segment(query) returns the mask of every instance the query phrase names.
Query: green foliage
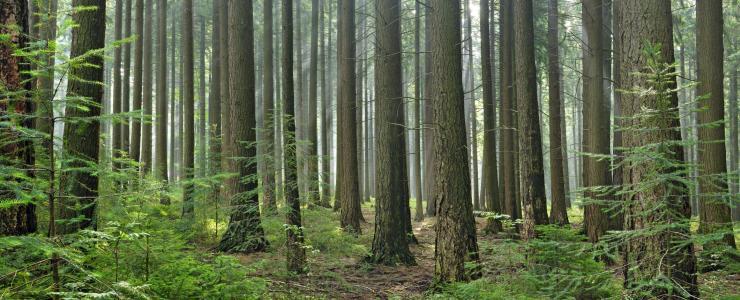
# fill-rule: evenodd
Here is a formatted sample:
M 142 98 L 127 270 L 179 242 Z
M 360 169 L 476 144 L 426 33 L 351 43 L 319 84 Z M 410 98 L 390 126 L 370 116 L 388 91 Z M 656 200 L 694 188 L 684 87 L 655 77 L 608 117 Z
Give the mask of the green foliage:
M 538 294 L 551 299 L 601 299 L 615 296 L 614 292 L 620 289 L 612 279 L 611 271 L 606 270 L 603 263 L 597 262 L 592 245 L 586 242 L 586 238 L 573 229 L 555 226 L 537 226 L 538 238 L 527 243 L 527 250 L 529 254 L 527 278 L 536 288 Z
M 465 283 L 455 283 L 447 285 L 441 288 L 440 292 L 429 296 L 428 299 L 508 299 L 524 300 L 535 299 L 547 299 L 530 295 L 529 287 L 522 285 L 520 280 L 517 282 L 514 277 L 509 277 L 506 282 L 495 282 L 488 279 L 481 279 Z

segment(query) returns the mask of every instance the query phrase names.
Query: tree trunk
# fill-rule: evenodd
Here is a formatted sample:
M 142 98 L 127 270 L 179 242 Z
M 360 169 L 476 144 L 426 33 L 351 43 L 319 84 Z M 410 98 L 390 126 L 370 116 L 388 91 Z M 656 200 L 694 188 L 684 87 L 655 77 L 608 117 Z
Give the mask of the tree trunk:
M 212 11 L 213 15 L 212 28 L 211 75 L 211 81 L 209 85 L 210 90 L 208 115 L 210 139 L 209 140 L 209 167 L 209 175 L 213 175 L 217 174 L 220 166 L 220 160 L 219 155 L 221 147 L 220 135 L 221 129 L 221 101 L 220 97 L 221 93 L 221 82 L 220 39 L 221 33 L 220 20 L 219 1 L 213 1 Z
M 306 122 L 307 124 L 307 147 L 306 158 L 308 194 L 306 199 L 308 203 L 320 205 L 318 167 L 318 139 L 317 116 L 318 94 L 318 44 L 319 0 L 312 0 L 311 21 L 311 35 L 309 77 L 309 93 L 307 109 L 308 115 Z
M 622 113 L 621 94 L 619 90 L 624 88 L 621 84 L 620 61 L 618 48 L 620 39 L 615 35 L 619 30 L 620 16 L 618 10 L 612 8 L 613 13 L 612 22 L 613 44 L 613 83 L 614 88 L 613 101 L 613 114 L 614 124 L 613 145 L 612 180 L 611 184 L 615 187 L 620 187 L 623 183 L 623 167 L 622 160 L 623 155 L 622 128 Z M 624 212 L 620 208 L 610 220 L 609 230 L 623 230 L 624 220 Z M 614 195 L 614 201 L 624 202 L 624 196 L 621 195 Z M 619 205 L 624 205 L 621 202 Z
M 710 234 L 725 231 L 723 242 L 732 248 L 736 248 L 731 215 L 731 208 L 732 200 L 728 203 L 727 195 L 728 189 L 725 141 L 724 110 L 724 70 L 723 63 L 716 61 L 724 56 L 723 25 L 722 1 L 697 0 L 697 33 L 696 37 L 698 86 L 697 95 L 702 98 L 698 112 L 699 168 L 700 197 L 699 201 L 700 224 L 699 229 L 701 233 Z M 709 247 L 717 246 L 710 242 Z
M 282 20 L 282 71 L 284 112 L 287 118 L 285 132 L 285 176 L 286 204 L 288 211 L 286 221 L 288 227 L 286 231 L 287 237 L 287 251 L 286 255 L 288 272 L 303 273 L 306 260 L 300 210 L 299 192 L 297 182 L 297 174 L 298 170 L 296 162 L 295 141 L 295 131 L 294 106 L 293 71 L 293 1 L 283 1 Z
M 414 28 L 414 103 L 414 116 L 415 120 L 414 129 L 414 147 L 413 152 L 414 158 L 414 178 L 413 178 L 416 194 L 415 221 L 419 222 L 424 219 L 423 201 L 424 197 L 422 193 L 422 178 L 421 159 L 422 161 L 421 144 L 422 140 L 421 136 L 422 132 L 421 113 L 421 90 L 422 88 L 420 62 L 420 37 L 421 33 L 420 28 L 421 20 L 420 22 L 422 12 L 420 3 L 416 1 L 415 5 Z
M 732 195 L 737 195 L 740 191 L 740 178 L 737 178 L 740 171 L 740 155 L 738 139 L 738 102 L 737 98 L 738 94 L 738 86 L 737 81 L 740 65 L 736 62 L 731 65 L 732 69 L 729 80 L 730 81 L 728 98 L 730 122 L 730 136 L 729 140 L 730 146 L 730 173 L 737 177 L 730 184 Z M 740 205 L 734 205 L 733 217 L 733 221 L 740 221 Z
M 484 147 L 483 151 L 484 158 L 483 173 L 484 199 L 486 210 L 492 212 L 499 213 L 503 213 L 499 191 L 498 177 L 497 164 L 498 166 L 496 143 L 496 105 L 494 79 L 494 70 L 495 52 L 492 46 L 492 41 L 495 41 L 495 36 L 493 22 L 491 22 L 493 16 L 490 12 L 489 0 L 482 0 L 480 4 L 481 50 L 483 93 L 484 119 Z M 488 222 L 488 230 L 494 233 L 500 229 L 499 223 L 492 220 Z
M 617 36 L 620 82 L 623 88 L 630 89 L 668 91 L 655 94 L 645 95 L 634 93 L 621 93 L 623 121 L 626 128 L 634 128 L 623 133 L 624 148 L 637 153 L 626 155 L 640 155 L 648 145 L 661 145 L 648 148 L 665 159 L 679 163 L 683 160 L 680 146 L 676 146 L 676 141 L 680 141 L 677 93 L 669 90 L 675 88 L 675 75 L 665 75 L 668 83 L 659 84 L 635 73 L 644 70 L 649 61 L 643 50 L 646 44 L 661 45 L 657 58 L 657 63 L 671 65 L 674 60 L 670 1 L 623 0 L 615 3 L 619 21 Z M 640 232 L 649 231 L 627 241 L 624 254 L 626 295 L 636 297 L 659 297 L 665 299 L 683 299 L 689 297 L 698 297 L 695 260 L 692 243 L 683 244 L 689 232 L 687 220 L 690 216 L 688 195 L 679 182 L 662 180 L 662 184 L 655 183 L 641 186 L 639 192 L 627 199 L 625 230 Z M 638 162 L 626 163 L 624 169 L 624 185 L 641 185 L 658 175 L 674 171 L 650 159 L 643 159 Z M 655 280 L 666 280 L 677 287 L 669 289 L 662 285 L 646 289 L 642 284 Z M 655 226 L 665 226 L 669 224 L 673 227 L 655 232 Z M 665 199 L 672 199 L 670 205 L 666 205 Z M 680 187 L 671 189 L 667 184 Z M 655 129 L 644 131 L 646 127 Z
M 130 113 L 130 103 L 131 85 L 131 45 L 127 43 L 122 45 L 123 51 L 123 75 L 121 112 L 126 113 Z M 130 38 L 132 34 L 131 32 L 132 16 L 132 0 L 124 0 L 124 17 L 123 32 L 124 38 Z M 130 122 L 127 116 L 123 122 L 124 122 L 120 128 L 120 138 L 121 150 L 126 154 L 130 153 L 129 124 Z M 53 34 L 47 32 L 47 37 L 49 41 L 56 39 L 56 18 L 54 17 L 49 19 L 49 26 L 53 26 Z M 52 4 L 51 8 L 50 16 L 56 15 L 57 5 L 57 0 L 51 0 Z M 53 73 L 49 77 L 53 84 L 54 78 Z
M 162 181 L 167 180 L 168 176 L 167 169 L 167 155 L 168 151 L 167 146 L 167 61 L 167 0 L 158 0 L 157 11 L 158 11 L 157 50 L 156 97 L 156 116 L 155 169 L 154 174 L 157 179 Z
M 258 194 L 255 192 L 257 188 L 257 165 L 252 161 L 256 156 L 256 120 L 254 54 L 252 1 L 234 0 L 228 0 L 229 17 L 228 24 L 229 46 L 230 72 L 229 93 L 234 105 L 230 112 L 231 121 L 233 126 L 232 130 L 234 156 L 241 158 L 234 162 L 238 177 L 234 185 L 226 186 L 230 190 L 232 210 L 228 227 L 219 244 L 219 250 L 226 252 L 251 253 L 265 250 L 267 245 L 260 219 Z
M 200 24 L 199 63 L 199 105 L 198 103 L 199 111 L 199 118 L 198 135 L 200 143 L 199 142 L 198 177 L 202 177 L 207 174 L 206 169 L 206 105 L 207 101 L 206 96 L 206 35 L 206 23 L 204 15 L 199 15 Z
M 331 207 L 330 200 L 331 196 L 330 191 L 330 153 L 329 140 L 331 136 L 330 131 L 331 122 L 330 117 L 331 110 L 329 86 L 327 84 L 327 72 L 330 69 L 326 59 L 327 53 L 327 46 L 325 40 L 325 30 L 326 26 L 325 17 L 325 12 L 326 0 L 321 0 L 320 17 L 320 40 L 321 46 L 319 64 L 321 66 L 320 75 L 322 100 L 321 103 L 321 143 L 322 149 L 321 154 L 320 189 L 321 187 L 320 205 L 324 207 Z
M 355 68 L 355 29 L 354 20 L 355 0 L 348 0 L 338 2 L 339 28 L 338 38 L 339 42 L 338 51 L 339 67 L 337 138 L 338 139 L 337 176 L 338 181 L 337 186 L 337 201 L 340 211 L 342 228 L 353 233 L 360 233 L 360 218 L 361 213 L 357 165 L 357 139 L 356 132 L 357 122 L 354 110 L 356 102 L 355 98 L 356 87 Z
M 584 80 L 582 97 L 584 105 L 583 148 L 583 180 L 585 204 L 584 211 L 584 222 L 590 243 L 596 243 L 608 228 L 608 219 L 605 211 L 607 207 L 601 202 L 606 200 L 604 192 L 597 190 L 610 185 L 609 160 L 594 156 L 610 155 L 609 144 L 609 109 L 604 95 L 603 28 L 602 8 L 604 4 L 602 0 L 583 0 L 582 18 L 584 27 L 583 64 L 583 70 Z
M 549 0 L 547 45 L 548 51 L 548 84 L 549 106 L 550 162 L 551 190 L 551 206 L 550 221 L 555 224 L 562 225 L 569 223 L 567 213 L 564 174 L 560 171 L 563 167 L 562 134 L 561 98 L 560 87 L 559 35 L 558 31 L 559 27 L 558 18 L 559 20 L 558 0 Z
M 501 68 L 500 85 L 502 102 L 501 107 L 502 155 L 502 168 L 503 192 L 504 196 L 503 201 L 503 212 L 508 215 L 513 221 L 521 217 L 517 208 L 518 197 L 517 196 L 518 192 L 516 182 L 516 174 L 515 170 L 518 164 L 515 159 L 514 130 L 515 126 L 514 111 L 514 84 L 513 59 L 514 51 L 513 4 L 512 0 L 501 0 L 501 41 L 500 52 Z
M 181 161 L 179 158 L 179 146 L 178 137 L 179 130 L 176 131 L 177 126 L 176 100 L 177 82 L 175 77 L 177 76 L 176 51 L 177 45 L 177 24 L 176 20 L 180 18 L 177 17 L 178 7 L 176 4 L 170 8 L 171 12 L 171 32 L 169 45 L 170 47 L 170 63 L 169 67 L 170 71 L 169 89 L 170 93 L 169 114 L 170 121 L 169 128 L 169 135 L 171 154 L 169 161 L 168 159 L 169 169 L 168 174 L 170 181 L 176 181 L 177 177 L 177 172 L 176 167 L 180 165 Z
M 152 108 L 153 104 L 152 99 L 153 84 L 152 79 L 152 72 L 153 64 L 152 60 L 153 44 L 154 43 L 152 29 L 153 25 L 152 14 L 154 14 L 154 7 L 153 2 L 157 0 L 146 0 L 146 12 L 144 18 L 144 33 L 143 38 L 144 42 L 143 57 L 143 70 L 142 99 L 143 120 L 141 136 L 141 154 L 142 174 L 148 174 L 152 169 L 152 137 L 154 133 L 152 129 Z
M 439 282 L 463 281 L 475 276 L 465 267 L 466 261 L 475 263 L 479 260 L 474 218 L 472 212 L 469 165 L 466 147 L 464 108 L 464 96 L 462 78 L 461 49 L 459 45 L 461 38 L 460 0 L 433 0 L 429 2 L 432 8 L 431 27 L 432 62 L 430 71 L 435 75 L 435 83 L 431 97 L 434 115 L 436 174 L 435 191 L 434 200 L 437 204 L 437 216 L 435 248 L 435 278 Z
M 143 50 L 145 41 L 144 36 L 144 4 L 144 0 L 136 0 L 135 9 L 135 34 L 137 38 L 135 43 L 134 54 L 133 88 L 132 107 L 132 111 L 141 111 L 142 107 L 143 72 Z M 130 154 L 133 160 L 141 163 L 141 142 L 142 120 L 141 113 L 138 113 L 132 120 Z
M 121 114 L 122 100 L 122 86 L 121 69 L 122 51 L 121 47 L 116 47 L 114 50 L 113 64 L 112 68 L 113 82 L 112 112 L 113 116 Z M 121 128 L 122 126 L 120 121 L 114 120 L 111 138 L 112 142 L 112 151 L 113 167 L 117 169 L 118 165 L 115 161 L 119 156 L 121 149 Z M 123 37 L 123 0 L 115 0 L 114 27 L 114 41 L 120 41 Z
M 231 63 L 229 59 L 229 35 L 228 37 L 229 27 L 228 23 L 229 17 L 228 0 L 215 0 L 219 1 L 220 27 L 220 40 L 219 45 L 220 49 L 221 77 L 220 85 L 221 111 L 221 172 L 227 172 L 232 173 L 236 171 L 232 168 L 233 147 L 232 126 L 230 115 L 230 111 L 234 108 L 231 101 L 229 90 L 230 67 Z M 230 190 L 225 186 L 234 185 L 237 179 L 232 176 L 227 178 L 221 188 L 221 199 L 231 199 Z
M 266 0 L 263 4 L 263 40 L 262 44 L 263 48 L 263 100 L 262 113 L 265 121 L 262 130 L 262 144 L 264 151 L 264 167 L 265 171 L 262 175 L 263 209 L 266 213 L 274 213 L 277 208 L 275 194 L 275 172 L 273 156 L 274 150 L 274 142 L 275 138 L 274 129 L 275 124 L 280 121 L 277 117 L 275 110 L 274 99 L 274 69 L 273 64 L 274 60 L 273 47 L 273 0 Z
M 190 222 L 194 222 L 194 191 L 194 184 L 186 181 L 193 179 L 194 163 L 195 135 L 194 128 L 194 78 L 193 23 L 193 0 L 183 0 L 181 8 L 182 31 L 181 42 L 183 65 L 182 80 L 183 78 L 182 97 L 182 103 L 183 111 L 182 120 L 184 132 L 183 131 L 182 170 L 186 182 L 183 188 L 183 208 L 182 213 L 183 217 Z
M 516 68 L 516 86 L 518 125 L 518 136 L 520 156 L 520 178 L 522 206 L 524 215 L 523 237 L 526 241 L 534 236 L 534 225 L 548 224 L 547 210 L 544 180 L 543 161 L 539 117 L 539 110 L 536 91 L 536 68 L 534 58 L 534 44 L 532 0 L 515 1 L 514 8 L 515 50 L 517 63 Z
M 436 180 L 434 145 L 435 140 L 434 137 L 435 133 L 433 128 L 434 124 L 434 118 L 432 98 L 432 93 L 434 86 L 432 68 L 432 48 L 431 37 L 432 19 L 431 21 L 432 8 L 427 5 L 425 9 L 425 47 L 425 51 L 424 100 L 423 108 L 424 110 L 424 127 L 423 131 L 424 139 L 424 172 L 425 176 L 423 193 L 427 199 L 426 215 L 432 217 L 436 215 L 435 188 Z
M 406 152 L 399 149 L 405 149 L 404 109 L 402 71 L 400 13 L 400 0 L 381 0 L 375 3 L 376 29 L 375 53 L 376 125 L 376 150 L 377 167 L 376 179 L 375 232 L 372 247 L 373 261 L 387 265 L 406 264 L 414 264 L 414 259 L 409 250 L 406 229 L 407 211 L 404 206 L 408 207 L 409 192 L 406 162 Z
M 100 131 L 100 122 L 94 119 L 87 122 L 72 122 L 65 124 L 63 141 L 65 150 L 69 156 L 81 158 L 70 162 L 63 168 L 66 184 L 63 188 L 63 193 L 66 197 L 60 208 L 60 218 L 69 220 L 65 225 L 58 228 L 60 233 L 69 233 L 82 229 L 97 227 L 95 221 L 96 199 L 98 195 L 98 181 L 97 172 L 85 168 L 87 161 L 98 163 Z M 72 7 L 95 7 L 95 9 L 78 11 L 72 16 L 78 26 L 73 28 L 72 32 L 71 57 L 75 58 L 84 55 L 89 51 L 104 48 L 105 32 L 105 0 L 73 0 Z M 97 84 L 103 81 L 103 60 L 102 56 L 89 56 L 85 60 L 89 67 L 71 69 L 70 78 L 80 79 L 68 81 L 67 94 L 82 98 L 95 104 L 102 104 L 103 86 Z M 69 118 L 93 118 L 101 116 L 99 106 L 78 103 L 78 105 L 67 105 L 65 116 Z M 80 105 L 87 109 L 79 109 Z M 71 223 L 71 219 L 78 220 Z
M 35 232 L 37 227 L 34 203 L 21 203 L 10 205 L 3 203 L 6 199 L 17 200 L 19 195 L 12 191 L 18 187 L 17 183 L 11 183 L 17 179 L 9 173 L 21 172 L 26 176 L 33 176 L 32 171 L 22 171 L 33 168 L 34 160 L 33 144 L 20 134 L 21 128 L 30 129 L 34 126 L 30 118 L 20 121 L 20 115 L 33 114 L 32 103 L 27 97 L 27 93 L 18 93 L 31 88 L 24 73 L 28 71 L 29 66 L 22 57 L 14 54 L 18 49 L 23 49 L 27 46 L 30 27 L 28 21 L 28 2 L 24 0 L 0 0 L 0 35 L 5 36 L 6 40 L 0 44 L 0 84 L 5 92 L 9 92 L 9 99 L 4 94 L 0 107 L 0 120 L 11 123 L 0 126 L 0 140 L 4 141 L 0 148 L 0 152 L 3 156 L 3 167 L 8 174 L 0 174 L 0 195 L 2 207 L 0 211 L 0 236 L 25 234 Z M 73 54 L 79 54 L 79 44 L 73 44 Z M 97 150 L 97 139 L 93 145 Z M 91 125 L 90 129 L 98 128 Z M 76 69 L 77 74 L 81 69 Z

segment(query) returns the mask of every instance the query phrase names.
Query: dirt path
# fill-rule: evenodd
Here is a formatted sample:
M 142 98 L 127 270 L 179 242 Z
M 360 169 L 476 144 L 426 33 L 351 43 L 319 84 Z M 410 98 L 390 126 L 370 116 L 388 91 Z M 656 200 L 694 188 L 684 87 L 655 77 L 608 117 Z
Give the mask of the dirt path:
M 294 298 L 298 295 L 321 298 L 340 299 L 385 299 L 394 296 L 404 299 L 420 299 L 432 283 L 434 271 L 434 245 L 435 233 L 433 227 L 435 218 L 426 218 L 421 222 L 412 222 L 412 228 L 419 243 L 409 246 L 416 260 L 416 265 L 410 266 L 384 266 L 365 263 L 362 257 L 344 257 L 338 258 L 327 255 L 312 258 L 310 264 L 311 274 L 298 277 L 288 277 L 283 273 L 269 273 L 279 268 L 265 268 L 265 270 L 258 270 L 252 275 L 267 279 L 270 283 L 270 291 L 274 292 L 274 297 Z M 278 264 L 282 266 L 284 258 L 282 253 L 262 253 L 237 257 L 247 266 L 259 260 L 267 261 L 271 264 Z M 363 215 L 366 221 L 362 224 L 363 240 L 372 240 L 374 221 L 374 210 L 370 208 L 363 208 Z M 482 230 L 485 220 L 477 219 L 478 230 Z M 371 245 L 366 245 L 369 250 Z

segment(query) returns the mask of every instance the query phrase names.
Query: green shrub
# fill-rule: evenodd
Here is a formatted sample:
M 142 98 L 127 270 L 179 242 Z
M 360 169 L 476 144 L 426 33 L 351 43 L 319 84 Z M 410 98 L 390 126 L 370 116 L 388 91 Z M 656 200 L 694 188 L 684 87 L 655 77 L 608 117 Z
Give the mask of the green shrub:
M 529 242 L 527 246 L 529 257 L 526 274 L 527 278 L 540 294 L 552 299 L 601 299 L 616 296 L 612 293 L 621 289 L 613 281 L 611 271 L 606 270 L 604 264 L 597 261 L 591 244 L 584 241 L 586 236 L 580 235 L 575 229 L 553 226 L 537 226 L 538 238 Z

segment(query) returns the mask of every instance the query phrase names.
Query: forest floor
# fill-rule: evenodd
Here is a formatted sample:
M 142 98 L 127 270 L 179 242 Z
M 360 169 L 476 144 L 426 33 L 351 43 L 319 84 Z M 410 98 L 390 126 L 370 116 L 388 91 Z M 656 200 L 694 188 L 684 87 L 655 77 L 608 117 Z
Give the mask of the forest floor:
M 345 234 L 337 226 L 336 214 L 328 209 L 305 210 L 302 215 L 308 247 L 308 273 L 302 277 L 286 273 L 284 263 L 284 234 L 281 227 L 283 220 L 281 216 L 266 217 L 264 225 L 270 248 L 269 252 L 236 256 L 250 271 L 249 275 L 267 280 L 270 298 L 295 299 L 315 298 L 320 299 L 412 299 L 435 298 L 442 299 L 479 297 L 481 288 L 488 289 L 486 298 L 497 299 L 543 299 L 527 288 L 525 282 L 526 261 L 524 244 L 503 235 L 486 235 L 483 231 L 486 219 L 476 218 L 483 279 L 457 288 L 464 291 L 430 291 L 434 273 L 434 218 L 426 218 L 420 222 L 413 222 L 413 231 L 419 243 L 410 246 L 417 265 L 407 266 L 388 266 L 376 265 L 365 262 L 372 243 L 374 220 L 374 208 L 371 203 L 365 203 L 363 209 L 362 235 L 355 237 Z M 704 295 L 738 295 L 740 291 L 740 276 L 724 273 L 710 273 L 701 275 L 700 281 L 706 283 L 703 287 Z M 612 274 L 608 289 L 620 290 L 621 276 L 618 270 L 612 269 L 606 272 Z M 580 226 L 580 213 L 574 212 L 571 221 L 574 227 Z M 707 298 L 728 299 L 720 296 Z M 472 290 L 467 295 L 464 289 Z

